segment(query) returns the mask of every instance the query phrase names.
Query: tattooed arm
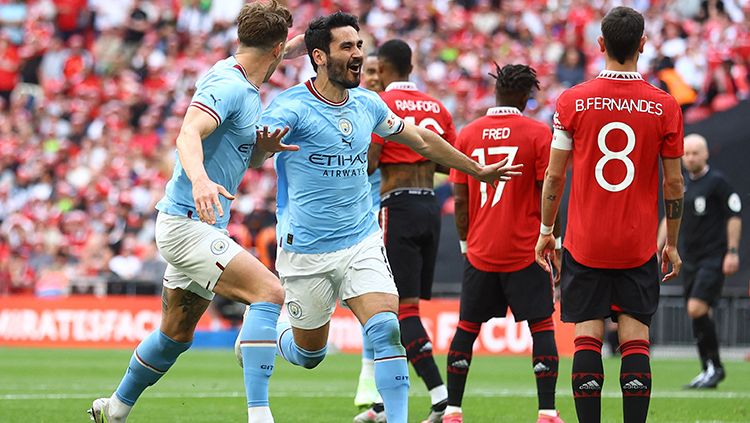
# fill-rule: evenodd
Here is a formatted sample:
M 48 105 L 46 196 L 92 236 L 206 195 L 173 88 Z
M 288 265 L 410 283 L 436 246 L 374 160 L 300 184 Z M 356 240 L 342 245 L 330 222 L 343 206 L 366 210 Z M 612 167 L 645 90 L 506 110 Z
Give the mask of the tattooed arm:
M 572 150 L 564 150 L 552 147 L 550 153 L 549 164 L 546 171 L 542 192 L 542 214 L 541 219 L 542 225 L 549 227 L 555 226 L 559 226 L 558 211 L 566 180 L 566 173 L 567 163 Z M 539 265 L 548 272 L 551 271 L 546 260 L 546 256 L 555 250 L 555 236 L 553 232 L 546 234 L 540 233 L 536 248 L 536 260 Z M 556 267 L 560 264 L 554 263 Z M 559 234 L 559 230 L 555 233 Z
M 666 238 L 664 247 L 661 253 L 662 259 L 662 272 L 666 274 L 662 280 L 665 281 L 676 277 L 679 273 L 682 263 L 677 250 L 677 244 L 681 219 L 683 211 L 684 181 L 681 173 L 680 162 L 680 158 L 663 158 L 662 162 L 664 178 L 663 185 L 666 225 Z M 671 262 L 672 267 L 672 271 L 667 274 L 668 267 Z

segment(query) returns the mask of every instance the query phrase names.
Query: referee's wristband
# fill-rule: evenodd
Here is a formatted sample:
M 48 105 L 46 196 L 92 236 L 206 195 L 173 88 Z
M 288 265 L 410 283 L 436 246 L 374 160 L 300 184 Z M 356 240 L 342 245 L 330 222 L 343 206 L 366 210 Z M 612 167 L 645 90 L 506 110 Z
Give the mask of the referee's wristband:
M 466 254 L 467 252 L 468 247 L 467 246 L 467 241 L 463 240 L 459 240 L 459 242 L 460 250 L 462 254 Z
M 555 249 L 559 250 L 560 249 L 562 248 L 562 239 L 561 237 L 557 237 L 555 240 Z
M 549 226 L 547 226 L 542 223 L 540 225 L 540 234 L 545 235 L 547 235 L 552 234 L 554 226 L 555 225 Z

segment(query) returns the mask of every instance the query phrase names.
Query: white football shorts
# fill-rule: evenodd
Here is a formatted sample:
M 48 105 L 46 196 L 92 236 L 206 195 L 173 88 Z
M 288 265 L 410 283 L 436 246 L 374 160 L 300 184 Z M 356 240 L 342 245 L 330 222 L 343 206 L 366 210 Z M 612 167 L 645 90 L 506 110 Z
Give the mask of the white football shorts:
M 156 243 L 160 253 L 169 262 L 162 282 L 165 287 L 173 289 L 179 288 L 190 291 L 208 300 L 213 299 L 213 290 L 221 275 L 228 264 L 238 253 L 242 251 L 242 247 L 229 237 L 227 231 L 218 229 L 206 223 L 180 216 L 171 215 L 160 212 L 157 217 L 155 229 Z
M 276 265 L 282 284 L 286 291 L 286 308 L 291 325 L 296 328 L 309 330 L 321 327 L 329 321 L 335 309 L 336 301 L 340 299 L 345 306 L 345 300 L 369 293 L 384 293 L 399 295 L 385 253 L 382 232 L 378 231 L 352 247 L 334 252 L 317 254 L 306 254 L 289 252 L 279 248 Z

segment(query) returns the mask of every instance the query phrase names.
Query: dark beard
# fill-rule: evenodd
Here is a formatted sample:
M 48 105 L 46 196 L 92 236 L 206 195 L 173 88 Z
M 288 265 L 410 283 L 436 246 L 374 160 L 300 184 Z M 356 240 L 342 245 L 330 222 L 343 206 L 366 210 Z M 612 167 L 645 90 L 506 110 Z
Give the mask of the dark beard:
M 360 78 L 358 77 L 353 80 L 347 79 L 349 70 L 346 63 L 341 64 L 330 61 L 329 62 L 326 67 L 328 75 L 328 79 L 332 82 L 342 86 L 347 89 L 350 89 L 358 87 L 360 83 Z

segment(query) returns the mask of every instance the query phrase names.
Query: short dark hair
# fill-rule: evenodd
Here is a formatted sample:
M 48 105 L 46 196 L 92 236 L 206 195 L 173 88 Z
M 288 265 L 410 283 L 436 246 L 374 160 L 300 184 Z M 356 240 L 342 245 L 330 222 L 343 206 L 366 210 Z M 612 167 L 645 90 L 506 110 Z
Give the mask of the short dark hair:
M 540 84 L 537 78 L 535 70 L 529 66 L 520 64 L 509 64 L 502 67 L 495 63 L 497 74 L 489 74 L 496 79 L 495 88 L 495 94 L 498 99 L 510 95 L 526 95 L 531 93 L 532 89 L 540 89 Z
M 317 71 L 317 65 L 313 58 L 313 50 L 318 49 L 323 51 L 327 54 L 330 54 L 330 45 L 332 41 L 332 37 L 331 30 L 335 28 L 350 26 L 359 32 L 358 17 L 340 11 L 330 15 L 316 18 L 311 21 L 305 33 L 304 38 L 305 44 L 314 70 Z
M 601 23 L 601 30 L 607 52 L 608 55 L 616 60 L 621 64 L 630 59 L 635 55 L 639 48 L 641 39 L 644 32 L 644 18 L 639 12 L 627 7 L 616 7 L 609 12 L 603 19 Z
M 288 29 L 292 27 L 293 23 L 292 15 L 288 9 L 275 0 L 268 1 L 256 1 L 252 3 L 245 4 L 242 8 L 237 18 L 237 32 L 240 43 L 245 46 L 267 49 L 272 47 L 277 43 L 284 41 L 288 35 Z
M 411 71 L 412 67 L 411 63 L 412 59 L 412 51 L 407 43 L 399 39 L 392 39 L 382 44 L 378 50 L 378 59 L 386 61 L 393 66 L 400 76 L 407 76 Z

